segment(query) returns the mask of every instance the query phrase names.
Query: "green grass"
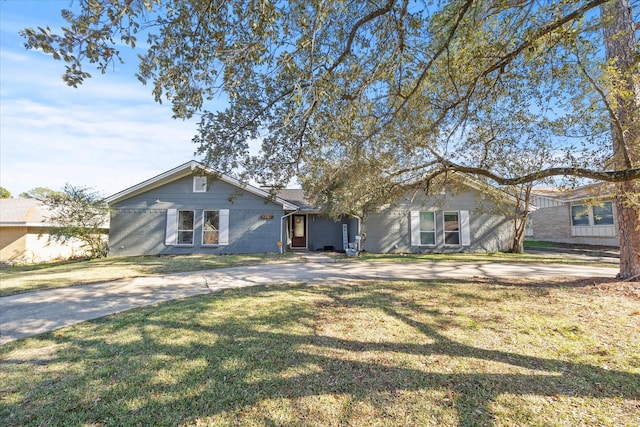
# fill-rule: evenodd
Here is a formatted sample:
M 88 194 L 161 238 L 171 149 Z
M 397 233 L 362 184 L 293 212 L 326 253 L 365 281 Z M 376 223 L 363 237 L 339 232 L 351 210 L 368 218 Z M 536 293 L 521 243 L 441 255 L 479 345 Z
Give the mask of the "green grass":
M 96 425 L 391 426 L 424 425 L 453 426 L 575 425 L 636 426 L 640 412 L 640 301 L 585 282 L 482 281 L 374 282 L 346 286 L 330 283 L 322 287 L 287 285 L 237 289 L 134 310 L 0 346 L 0 425 Z
M 537 241 L 525 240 L 524 243 L 524 247 L 526 248 L 530 247 L 535 248 L 554 248 L 559 246 L 559 245 L 552 242 L 542 241 Z
M 278 262 L 294 262 L 300 259 L 294 254 L 287 253 L 283 254 L 214 255 L 204 255 L 200 254 L 169 256 L 111 257 L 82 261 L 69 261 L 0 268 L 0 297 L 24 292 L 105 281 L 117 280 L 136 277 L 212 269 L 225 267 Z

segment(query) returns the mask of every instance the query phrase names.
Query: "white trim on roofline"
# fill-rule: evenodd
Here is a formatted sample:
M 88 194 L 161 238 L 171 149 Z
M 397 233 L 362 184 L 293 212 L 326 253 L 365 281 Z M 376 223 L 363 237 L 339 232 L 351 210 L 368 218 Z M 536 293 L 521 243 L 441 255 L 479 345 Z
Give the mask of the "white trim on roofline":
M 272 197 L 269 192 L 263 190 L 223 174 L 218 173 L 213 170 L 194 160 L 192 160 L 138 184 L 105 198 L 105 201 L 110 205 L 161 186 L 175 180 L 192 174 L 196 169 L 200 169 L 205 173 L 216 176 L 219 180 L 243 190 L 266 199 L 270 199 L 283 206 L 283 210 L 299 210 L 298 206 L 278 197 Z
M 55 227 L 55 225 L 47 223 L 39 222 L 11 221 L 8 221 L 4 222 L 0 222 L 0 227 L 42 227 L 46 228 Z

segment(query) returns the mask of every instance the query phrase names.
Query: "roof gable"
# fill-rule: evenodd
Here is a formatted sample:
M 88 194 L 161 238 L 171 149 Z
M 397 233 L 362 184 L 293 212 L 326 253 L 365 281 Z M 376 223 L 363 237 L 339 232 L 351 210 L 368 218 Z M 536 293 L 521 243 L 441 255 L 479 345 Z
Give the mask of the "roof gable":
M 239 189 L 272 201 L 283 206 L 284 210 L 297 210 L 298 206 L 279 197 L 274 197 L 268 192 L 223 174 L 218 173 L 211 169 L 196 161 L 190 161 L 181 165 L 110 196 L 104 200 L 110 205 L 128 199 L 132 197 L 165 185 L 190 175 L 197 175 L 198 169 L 204 174 L 214 176 L 221 181 L 231 185 Z

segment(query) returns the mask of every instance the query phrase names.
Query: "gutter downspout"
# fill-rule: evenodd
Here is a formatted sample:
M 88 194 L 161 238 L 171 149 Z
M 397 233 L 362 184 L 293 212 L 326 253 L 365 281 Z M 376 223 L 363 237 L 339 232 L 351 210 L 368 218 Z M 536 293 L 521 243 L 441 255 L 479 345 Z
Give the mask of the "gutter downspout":
M 280 228 L 280 240 L 282 244 L 281 243 L 280 250 L 280 254 L 283 254 L 284 250 L 284 242 L 282 241 L 283 235 L 283 220 L 288 217 L 300 211 L 298 210 L 300 209 L 293 211 L 281 217 Z

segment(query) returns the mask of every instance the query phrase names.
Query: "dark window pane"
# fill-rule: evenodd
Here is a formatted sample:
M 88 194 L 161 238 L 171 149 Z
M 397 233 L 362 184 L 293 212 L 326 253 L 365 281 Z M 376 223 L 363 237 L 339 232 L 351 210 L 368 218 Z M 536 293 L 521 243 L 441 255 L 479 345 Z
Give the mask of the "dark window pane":
M 614 223 L 612 202 L 606 202 L 601 206 L 594 206 L 593 209 L 594 221 L 594 225 L 613 225 Z
M 179 231 L 178 234 L 178 244 L 193 244 L 193 232 L 191 231 Z
M 460 245 L 459 234 L 458 232 L 445 232 L 445 244 L 450 245 Z

